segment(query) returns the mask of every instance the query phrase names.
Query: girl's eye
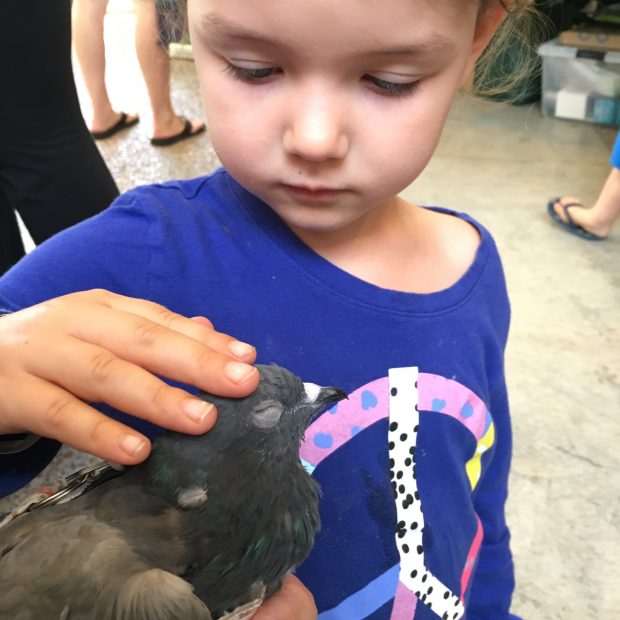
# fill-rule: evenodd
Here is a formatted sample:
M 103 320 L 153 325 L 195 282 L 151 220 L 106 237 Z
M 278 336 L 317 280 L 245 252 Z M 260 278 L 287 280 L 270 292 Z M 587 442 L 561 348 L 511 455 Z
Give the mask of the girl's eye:
M 228 72 L 235 78 L 245 82 L 259 82 L 273 76 L 280 71 L 278 68 L 272 67 L 250 68 L 242 67 L 228 63 L 226 70 Z
M 420 86 L 421 82 L 420 80 L 404 83 L 393 82 L 381 79 L 371 75 L 366 75 L 362 78 L 370 83 L 381 95 L 395 97 L 402 97 L 412 95 Z

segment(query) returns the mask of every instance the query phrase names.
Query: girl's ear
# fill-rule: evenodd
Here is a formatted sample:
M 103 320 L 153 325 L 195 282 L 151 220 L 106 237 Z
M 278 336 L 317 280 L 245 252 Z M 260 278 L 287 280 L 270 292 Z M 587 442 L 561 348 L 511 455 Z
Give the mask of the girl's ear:
M 492 39 L 507 13 L 506 4 L 510 4 L 510 2 L 506 3 L 497 0 L 493 0 L 489 6 L 485 7 L 484 11 L 480 16 L 475 31 L 472 43 L 471 56 L 463 77 L 464 84 L 470 77 L 478 60 Z

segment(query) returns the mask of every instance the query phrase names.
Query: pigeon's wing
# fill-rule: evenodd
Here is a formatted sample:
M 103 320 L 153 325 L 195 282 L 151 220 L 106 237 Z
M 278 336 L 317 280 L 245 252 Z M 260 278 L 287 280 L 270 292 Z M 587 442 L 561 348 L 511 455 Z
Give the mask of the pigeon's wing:
M 110 542 L 115 548 L 118 534 L 97 526 L 91 515 L 68 514 L 62 505 L 44 509 L 18 517 L 0 530 L 0 619 L 18 618 L 26 620 L 35 620 L 39 618 L 67 618 L 69 605 L 75 590 L 90 592 L 92 597 L 93 584 L 89 583 L 89 573 L 102 555 L 103 546 Z
M 121 588 L 102 595 L 99 600 L 98 611 L 94 611 L 92 618 L 98 620 L 179 620 L 212 620 L 212 616 L 204 603 L 194 595 L 192 586 L 181 578 L 169 572 L 158 569 L 149 569 L 133 575 L 122 584 Z M 74 620 L 70 614 L 69 620 Z
M 0 619 L 39 620 L 43 618 L 61 618 L 65 620 L 175 620 L 179 618 L 195 620 L 212 620 L 209 610 L 193 593 L 193 587 L 178 575 L 184 571 L 180 512 L 163 500 L 149 496 L 136 486 L 122 484 L 118 479 L 66 504 L 49 507 L 19 517 L 0 530 Z

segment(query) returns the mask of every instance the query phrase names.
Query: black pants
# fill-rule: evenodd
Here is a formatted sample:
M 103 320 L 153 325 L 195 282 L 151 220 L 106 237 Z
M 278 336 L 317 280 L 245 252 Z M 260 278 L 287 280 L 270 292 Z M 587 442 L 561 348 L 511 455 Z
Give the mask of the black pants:
M 0 275 L 20 258 L 24 252 L 14 212 L 18 211 L 37 244 L 63 229 L 95 214 L 107 207 L 119 193 L 116 185 L 91 137 L 81 114 L 71 66 L 71 0 L 0 0 Z

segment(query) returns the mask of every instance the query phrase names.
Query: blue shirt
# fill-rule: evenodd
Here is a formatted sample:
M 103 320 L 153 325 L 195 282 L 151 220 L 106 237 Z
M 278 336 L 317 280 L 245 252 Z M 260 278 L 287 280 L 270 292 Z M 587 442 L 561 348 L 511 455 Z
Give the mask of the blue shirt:
M 509 306 L 502 269 L 494 242 L 485 229 L 465 215 L 442 210 L 475 225 L 482 238 L 473 264 L 454 286 L 433 294 L 416 294 L 378 288 L 337 268 L 303 244 L 265 204 L 237 184 L 223 169 L 208 177 L 139 188 L 120 197 L 108 210 L 54 237 L 20 262 L 0 280 L 0 310 L 13 311 L 70 292 L 100 287 L 125 295 L 152 300 L 186 316 L 207 315 L 217 329 L 256 345 L 261 363 L 279 363 L 309 382 L 342 387 L 350 397 L 319 417 L 308 430 L 301 457 L 323 487 L 322 528 L 310 557 L 296 572 L 314 594 L 322 620 L 466 618 L 470 620 L 507 620 L 514 583 L 508 531 L 504 515 L 511 450 L 511 434 L 503 361 L 509 321 Z M 24 453 L 0 457 L 0 494 L 9 494 L 38 473 L 56 450 L 54 442 L 42 441 Z M 159 430 L 115 411 L 110 413 L 152 436 Z

